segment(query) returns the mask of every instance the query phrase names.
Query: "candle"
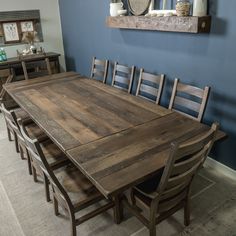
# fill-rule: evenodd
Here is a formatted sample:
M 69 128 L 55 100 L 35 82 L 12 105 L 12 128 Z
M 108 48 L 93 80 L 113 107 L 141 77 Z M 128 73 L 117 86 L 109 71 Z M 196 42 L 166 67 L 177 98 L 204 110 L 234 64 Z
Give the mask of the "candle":
M 163 0 L 163 10 L 165 10 L 167 5 L 167 0 Z

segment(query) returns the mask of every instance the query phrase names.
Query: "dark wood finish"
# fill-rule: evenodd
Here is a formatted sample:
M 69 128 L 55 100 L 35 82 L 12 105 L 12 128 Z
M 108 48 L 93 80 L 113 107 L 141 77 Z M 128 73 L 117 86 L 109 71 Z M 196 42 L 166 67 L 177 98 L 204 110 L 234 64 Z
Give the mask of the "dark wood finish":
M 170 110 L 173 110 L 185 115 L 200 122 L 201 122 L 205 111 L 208 98 L 210 90 L 211 89 L 207 86 L 203 89 L 189 85 L 182 83 L 179 82 L 179 79 L 175 79 L 171 97 L 169 107 Z
M 204 135 L 209 129 L 209 127 L 175 112 L 153 120 L 110 136 L 100 139 L 91 143 L 74 148 L 67 151 L 70 158 L 73 162 L 97 187 L 105 196 L 114 195 L 118 193 L 121 193 L 128 188 L 143 181 L 151 176 L 159 170 L 164 167 L 168 157 L 170 144 L 175 141 L 183 142 L 191 138 Z
M 113 77 L 112 82 L 112 86 L 119 88 L 128 92 L 129 93 L 131 93 L 132 85 L 134 77 L 135 70 L 135 66 L 133 66 L 130 68 L 126 66 L 118 64 L 116 61 L 114 64 Z
M 91 210 L 78 218 L 76 218 L 75 214 L 80 211 L 100 201 L 105 199 L 101 194 L 81 172 L 71 164 L 60 169 L 60 172 L 54 173 L 53 169 L 48 161 L 48 159 L 42 149 L 40 144 L 37 140 L 33 140 L 29 138 L 26 131 L 21 124 L 21 131 L 24 138 L 26 142 L 28 151 L 30 156 L 40 169 L 44 176 L 45 182 L 50 182 L 52 189 L 53 195 L 54 209 L 55 215 L 59 215 L 59 210 L 58 205 L 60 205 L 69 215 L 71 226 L 71 235 L 76 236 L 76 226 L 81 224 L 84 222 L 113 207 L 115 204 L 107 200 L 102 206 L 98 206 L 95 210 Z
M 157 17 L 135 16 L 119 16 L 117 17 L 107 17 L 106 23 L 108 27 L 115 28 L 132 29 L 145 30 L 168 31 L 172 32 L 195 33 L 209 33 L 211 25 L 211 16 L 201 17 L 179 17 L 175 16 L 167 17 Z
M 151 97 L 150 99 L 150 95 L 155 98 L 155 103 L 158 104 L 160 103 L 160 100 L 163 89 L 165 76 L 163 74 L 161 75 L 156 75 L 145 72 L 143 68 L 142 69 L 141 67 L 140 72 L 139 80 L 136 92 L 136 96 L 139 96 L 149 100 L 153 101 Z
M 13 135 L 15 141 L 16 151 L 19 152 L 18 145 L 17 134 L 14 129 L 15 129 L 15 125 L 16 119 L 13 118 L 17 117 L 20 118 L 24 120 L 26 120 L 28 117 L 28 115 L 19 108 L 11 109 L 8 110 L 5 106 L 3 101 L 0 108 L 5 120 L 8 136 L 9 141 L 10 141 L 14 140 L 12 138 Z M 14 112 L 14 117 L 13 115 Z
M 64 151 L 77 168 L 97 187 L 102 194 L 108 198 L 114 198 L 115 204 L 115 220 L 118 224 L 122 218 L 121 200 L 123 191 L 147 179 L 163 167 L 168 159 L 170 143 L 174 141 L 183 142 L 193 137 L 202 136 L 208 131 L 209 127 L 182 115 L 149 102 L 144 99 L 131 95 L 123 91 L 91 79 L 85 78 L 72 72 L 59 74 L 5 85 L 3 86 L 14 99 L 46 133 L 62 151 Z M 220 133 L 216 138 L 222 138 L 226 134 Z
M 1 110 L 4 116 L 6 122 L 8 134 L 11 138 L 11 132 L 14 137 L 16 150 L 18 152 L 20 152 L 21 159 L 25 159 L 25 155 L 27 158 L 28 162 L 29 174 L 32 174 L 31 161 L 28 155 L 24 138 L 22 136 L 17 120 L 18 119 L 23 120 L 26 125 L 25 129 L 26 128 L 27 132 L 32 139 L 36 138 L 41 141 L 48 139 L 48 138 L 42 131 L 28 116 L 21 108 L 11 109 L 12 110 L 7 110 L 3 102 L 1 105 Z
M 50 63 L 49 58 L 46 57 L 45 59 L 36 61 L 35 59 L 34 62 L 28 61 L 26 61 L 22 60 L 22 66 L 24 74 L 24 76 L 26 80 L 34 78 L 41 77 L 47 75 L 51 75 L 52 73 L 52 71 Z
M 30 126 L 28 125 L 28 121 L 23 121 L 25 120 L 18 119 L 18 124 L 21 125 L 17 127 L 19 130 L 18 134 L 19 133 L 24 141 L 24 145 L 27 150 L 27 154 L 28 153 L 30 152 L 30 148 L 28 142 L 25 137 L 25 134 L 31 140 L 37 140 L 41 150 L 44 156 L 48 163 L 48 164 L 52 171 L 60 168 L 70 163 L 68 159 L 64 153 L 60 151 L 60 150 L 48 137 L 43 134 L 43 136 L 42 137 L 42 132 L 37 125 L 34 124 Z M 31 156 L 33 155 L 29 155 L 30 164 L 29 165 L 32 169 L 33 178 L 36 183 L 38 180 L 38 174 L 42 178 L 44 182 L 45 190 L 46 201 L 48 202 L 52 199 L 50 199 L 50 194 L 48 181 L 45 177 L 44 173 L 40 167 L 39 163 Z M 36 132 L 38 131 L 39 133 Z
M 6 61 L 0 62 L 0 70 L 5 69 L 11 69 L 14 73 L 15 69 L 17 69 L 21 68 L 22 65 L 21 64 L 22 60 L 26 62 L 32 62 L 41 60 L 45 60 L 45 58 L 49 58 L 50 64 L 52 68 L 54 73 L 59 73 L 60 71 L 60 67 L 59 58 L 60 54 L 52 52 L 47 52 L 49 53 L 41 54 L 36 54 L 20 57 L 16 57 L 8 58 L 8 60 Z M 51 64 L 54 64 L 55 69 L 53 69 L 53 65 Z
M 3 88 L 3 84 L 8 83 L 10 83 L 12 81 L 13 77 L 13 76 L 10 69 L 3 69 L 1 70 L 0 71 L 0 101 L 2 101 L 4 97 L 5 93 L 5 90 Z
M 149 230 L 149 236 L 156 236 L 156 224 L 160 222 L 176 212 L 180 208 L 184 207 L 184 222 L 187 227 L 190 223 L 190 210 L 189 206 L 191 185 L 193 179 L 207 157 L 215 141 L 218 128 L 218 124 L 213 124 L 211 130 L 204 134 L 190 141 L 187 140 L 184 144 L 172 143 L 169 153 L 169 156 L 160 180 L 156 179 L 157 187 L 148 192 L 141 187 L 143 186 L 139 186 L 132 188 L 131 195 L 131 205 L 125 200 L 125 204 L 144 224 Z M 141 202 L 141 206 L 145 206 L 150 212 L 148 219 L 139 211 L 137 211 L 137 202 Z
M 95 57 L 93 57 L 92 62 L 91 74 L 91 78 L 94 78 L 98 80 L 104 82 L 102 83 L 106 83 L 108 73 L 109 61 L 107 60 L 100 60 Z
M 5 86 L 6 90 L 14 99 L 31 117 L 46 133 L 63 151 L 65 151 L 74 147 L 94 141 L 100 138 L 105 137 L 129 128 L 146 122 L 167 114 L 172 112 L 142 99 L 132 96 L 123 91 L 101 83 L 95 80 L 87 79 L 73 73 L 62 73 L 64 74 L 53 75 L 51 79 L 48 77 L 25 81 L 16 82 Z

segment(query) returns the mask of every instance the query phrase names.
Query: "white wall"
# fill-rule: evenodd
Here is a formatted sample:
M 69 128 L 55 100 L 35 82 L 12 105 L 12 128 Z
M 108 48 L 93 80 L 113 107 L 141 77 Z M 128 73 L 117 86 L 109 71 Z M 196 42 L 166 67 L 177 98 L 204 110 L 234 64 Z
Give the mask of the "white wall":
M 65 70 L 65 63 L 63 43 L 60 17 L 58 0 L 0 0 L 0 11 L 28 10 L 40 9 L 41 21 L 44 42 L 39 44 L 47 51 L 56 52 L 61 54 L 60 61 L 61 65 Z M 12 57 L 16 56 L 16 49 L 24 49 L 26 45 L 18 45 L 16 46 L 6 46 L 5 49 L 8 57 Z

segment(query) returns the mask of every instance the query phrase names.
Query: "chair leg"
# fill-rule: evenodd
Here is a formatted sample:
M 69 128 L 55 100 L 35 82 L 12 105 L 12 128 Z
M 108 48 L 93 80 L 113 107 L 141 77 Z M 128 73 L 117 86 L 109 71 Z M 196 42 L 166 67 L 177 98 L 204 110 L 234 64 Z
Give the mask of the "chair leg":
M 11 141 L 12 141 L 11 133 L 9 128 L 7 128 L 8 140 Z
M 14 132 L 15 148 L 17 153 L 19 153 L 19 148 L 18 139 L 16 133 Z
M 53 196 L 53 200 L 54 210 L 55 215 L 57 216 L 61 213 L 59 213 L 58 201 L 55 196 Z
M 184 207 L 184 222 L 185 226 L 188 226 L 190 223 L 190 203 L 189 199 L 187 199 Z
M 70 212 L 70 216 L 71 230 L 71 236 L 76 236 L 77 235 L 76 228 L 76 223 L 74 213 Z
M 21 146 L 19 146 L 20 155 L 22 160 L 26 159 L 24 158 L 24 154 L 23 150 Z
M 148 226 L 149 230 L 150 236 L 156 236 L 156 218 L 157 208 L 158 204 L 157 201 L 153 200 L 151 204 L 150 212 L 150 216 L 149 227 Z
M 155 224 L 149 228 L 149 235 L 152 236 L 156 236 L 156 225 Z
M 29 175 L 32 175 L 32 169 L 31 160 L 28 152 L 27 149 L 26 150 L 25 148 L 27 157 L 28 167 Z
M 32 166 L 32 170 L 33 178 L 34 182 L 38 182 L 37 177 L 36 168 L 35 170 L 34 166 Z
M 48 179 L 44 174 L 44 183 L 45 189 L 46 201 L 49 202 L 51 201 L 50 196 L 49 184 L 50 184 Z

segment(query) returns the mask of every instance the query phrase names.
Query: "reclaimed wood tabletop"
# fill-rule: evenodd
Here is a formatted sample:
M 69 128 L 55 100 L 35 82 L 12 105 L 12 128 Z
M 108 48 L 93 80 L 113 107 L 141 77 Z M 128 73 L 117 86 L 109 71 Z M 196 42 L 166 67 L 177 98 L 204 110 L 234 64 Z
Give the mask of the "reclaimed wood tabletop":
M 88 144 L 77 147 L 68 151 L 68 155 L 73 162 L 97 187 L 105 196 L 115 195 L 123 192 L 132 186 L 142 182 L 152 176 L 164 167 L 170 153 L 170 144 L 173 142 L 180 142 L 189 141 L 193 138 L 200 137 L 210 130 L 208 126 L 195 121 L 178 113 L 174 112 L 162 117 L 131 128 Z
M 169 154 L 170 143 L 174 141 L 182 142 L 207 132 L 210 127 L 138 97 L 128 94 L 123 91 L 77 74 L 73 72 L 68 72 L 27 81 L 22 81 L 3 86 L 12 97 L 31 117 L 73 162 L 107 198 L 118 195 L 130 187 L 143 181 L 153 175 L 164 166 Z M 222 132 L 218 132 L 217 139 L 221 139 L 226 135 Z
M 5 85 L 4 87 L 12 97 L 31 117 L 45 132 L 64 152 L 72 148 L 92 142 L 96 140 L 147 122 L 165 115 L 171 113 L 171 111 L 151 103 L 143 99 L 135 97 L 115 88 L 81 76 L 72 72 L 44 77 L 27 81 L 23 81 Z

